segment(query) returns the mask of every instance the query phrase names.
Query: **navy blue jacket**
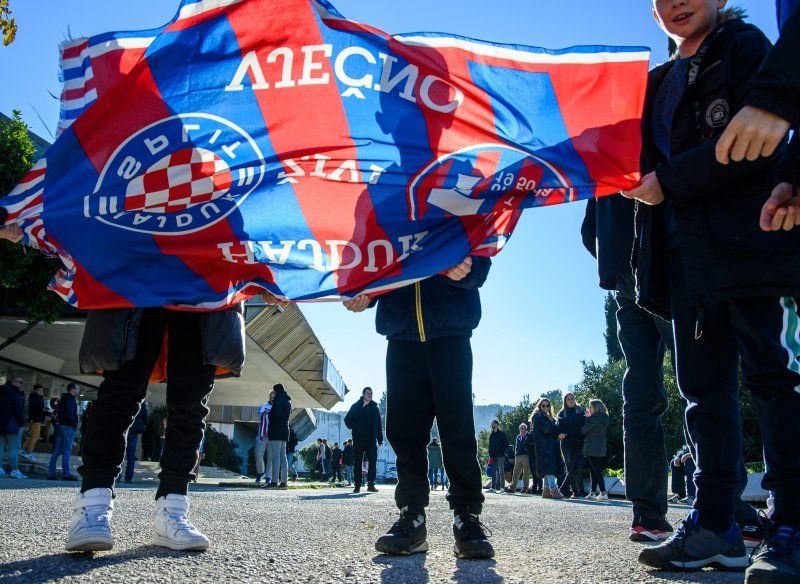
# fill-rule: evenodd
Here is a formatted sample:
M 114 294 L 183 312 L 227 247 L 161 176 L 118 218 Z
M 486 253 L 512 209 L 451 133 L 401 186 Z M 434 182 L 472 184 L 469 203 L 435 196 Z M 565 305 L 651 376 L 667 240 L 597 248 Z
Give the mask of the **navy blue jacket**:
M 533 439 L 536 449 L 535 463 L 536 461 L 536 474 L 540 476 L 549 475 L 560 475 L 562 463 L 561 461 L 560 442 L 558 438 L 559 430 L 557 424 L 539 412 L 536 412 L 532 418 L 531 425 L 533 429 Z
M 479 323 L 481 316 L 481 307 L 478 289 L 485 281 L 492 262 L 489 258 L 472 256 L 473 263 L 470 273 L 461 281 L 454 281 L 443 275 L 437 275 L 386 293 L 377 298 L 376 328 L 378 333 L 384 335 L 390 340 L 413 341 L 423 342 L 443 337 L 462 336 L 470 337 Z
M 518 456 L 528 455 L 528 448 L 532 437 L 531 433 L 526 433 L 524 437 L 519 435 L 515 438 L 514 449 L 514 453 L 515 457 Z
M 655 144 L 651 121 L 658 88 L 674 62 L 666 63 L 650 72 L 643 119 L 642 174 L 655 170 L 666 199 L 673 202 L 680 256 L 690 302 L 697 307 L 737 297 L 800 296 L 800 230 L 763 232 L 758 223 L 761 208 L 774 186 L 773 170 L 778 156 L 722 165 L 716 162 L 715 150 L 716 142 L 732 117 L 745 103 L 750 82 L 770 49 L 770 43 L 756 27 L 735 19 L 720 24 L 705 40 L 690 62 L 685 92 L 676 109 L 671 134 L 671 157 L 667 160 Z M 670 319 L 667 279 L 667 249 L 662 205 L 636 204 L 636 241 L 633 260 L 636 269 L 637 303 L 659 316 Z
M 10 384 L 6 384 L 0 387 L 0 433 L 7 434 L 16 434 L 24 424 L 24 402 L 25 398 L 24 393 Z
M 70 392 L 64 392 L 60 397 L 58 405 L 58 415 L 59 425 L 71 427 L 77 429 L 79 423 L 77 401 L 75 397 Z
M 622 197 L 620 193 L 588 201 L 581 229 L 582 240 L 585 247 L 597 261 L 600 288 L 608 290 L 617 290 L 617 281 L 626 276 L 632 276 L 631 258 L 634 240 L 634 221 L 635 201 Z
M 342 457 L 344 466 L 354 466 L 354 447 L 349 444 L 342 449 Z

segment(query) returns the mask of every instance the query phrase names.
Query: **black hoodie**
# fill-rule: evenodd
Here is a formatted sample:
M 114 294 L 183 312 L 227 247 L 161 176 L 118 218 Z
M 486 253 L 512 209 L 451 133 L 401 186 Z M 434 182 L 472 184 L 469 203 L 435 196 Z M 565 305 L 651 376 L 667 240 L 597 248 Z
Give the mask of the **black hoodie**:
M 345 418 L 345 424 L 352 432 L 354 442 L 361 443 L 373 441 L 383 443 L 383 436 L 380 412 L 375 401 L 371 401 L 369 404 L 365 405 L 363 395 L 357 402 L 352 405 Z

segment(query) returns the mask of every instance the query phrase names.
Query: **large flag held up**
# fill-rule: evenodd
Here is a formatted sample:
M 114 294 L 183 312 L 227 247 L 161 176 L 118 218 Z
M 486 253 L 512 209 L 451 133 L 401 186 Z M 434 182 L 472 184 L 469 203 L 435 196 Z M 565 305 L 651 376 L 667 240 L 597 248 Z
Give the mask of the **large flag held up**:
M 265 288 L 280 297 L 298 300 L 333 298 L 394 288 L 447 269 L 470 254 L 494 255 L 508 238 L 522 209 L 600 196 L 633 186 L 638 180 L 639 128 L 649 54 L 641 47 L 584 46 L 554 51 L 429 33 L 391 36 L 343 17 L 325 0 L 183 0 L 174 20 L 158 30 L 99 35 L 65 44 L 62 55 L 64 83 L 59 139 L 2 204 L 24 229 L 24 243 L 61 256 L 65 266 L 51 286 L 71 304 L 84 308 L 167 306 L 213 309 L 234 303 Z

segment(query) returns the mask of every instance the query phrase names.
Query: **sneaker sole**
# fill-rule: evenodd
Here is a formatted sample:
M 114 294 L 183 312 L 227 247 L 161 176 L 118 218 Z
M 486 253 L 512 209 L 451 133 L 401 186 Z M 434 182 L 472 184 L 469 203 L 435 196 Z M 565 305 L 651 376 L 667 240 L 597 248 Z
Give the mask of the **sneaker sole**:
M 108 551 L 112 549 L 114 543 L 112 538 L 85 537 L 80 539 L 70 540 L 66 543 L 65 548 L 67 552 L 83 552 Z
M 494 557 L 495 553 L 493 549 L 488 550 L 483 552 L 476 550 L 471 551 L 467 552 L 463 552 L 459 550 L 457 544 L 454 547 L 454 554 L 460 559 L 490 559 Z
M 747 553 L 743 556 L 739 557 L 730 557 L 722 555 L 717 555 L 704 559 L 687 562 L 679 562 L 675 561 L 659 562 L 658 561 L 648 562 L 646 557 L 644 558 L 640 555 L 638 561 L 646 566 L 666 571 L 681 571 L 692 572 L 699 571 L 706 567 L 713 568 L 720 571 L 730 571 L 743 572 L 749 565 L 749 559 Z
M 152 538 L 151 543 L 156 546 L 163 547 L 177 551 L 205 551 L 210 547 L 210 542 L 206 541 L 176 542 L 156 535 Z
M 636 542 L 652 542 L 663 541 L 669 538 L 673 532 L 649 531 L 643 530 L 642 532 L 635 529 L 631 529 L 629 537 L 630 540 Z
M 426 552 L 430 549 L 427 541 L 424 541 L 408 550 L 397 550 L 386 548 L 382 548 L 376 541 L 375 547 L 376 551 L 384 554 L 396 556 L 408 556 L 413 554 Z

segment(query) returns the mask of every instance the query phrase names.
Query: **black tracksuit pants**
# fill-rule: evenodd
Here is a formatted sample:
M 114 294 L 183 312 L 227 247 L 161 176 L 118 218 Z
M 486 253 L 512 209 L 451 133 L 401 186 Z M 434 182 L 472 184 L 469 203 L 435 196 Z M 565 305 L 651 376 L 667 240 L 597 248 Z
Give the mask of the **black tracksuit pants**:
M 669 292 L 675 339 L 678 386 L 687 401 L 686 426 L 695 454 L 697 496 L 693 507 L 700 512 L 699 524 L 709 529 L 720 531 L 729 529 L 734 517 L 735 503 L 740 482 L 741 432 L 738 389 L 738 366 L 741 359 L 744 386 L 750 391 L 759 416 L 767 471 L 763 481 L 763 488 L 775 491 L 775 511 L 771 519 L 800 528 L 800 456 L 797 451 L 800 440 L 800 362 L 800 318 L 798 314 L 798 297 L 766 297 L 736 298 L 704 306 L 701 311 L 690 304 L 677 249 L 669 255 Z M 696 338 L 696 326 L 702 330 L 700 338 Z
M 443 452 L 444 464 L 450 484 L 447 497 L 450 507 L 456 514 L 481 512 L 483 500 L 481 473 L 478 462 L 472 405 L 472 355 L 469 337 L 443 337 L 423 342 L 389 340 L 387 354 L 387 437 L 397 456 L 398 484 L 395 491 L 395 498 L 398 508 L 409 507 L 421 511 L 428 506 L 430 489 L 428 478 L 427 448 L 434 417 L 437 421 Z
M 202 341 L 198 314 L 157 308 L 145 310 L 139 326 L 136 356 L 117 371 L 106 371 L 96 399 L 91 408 L 83 452 L 83 464 L 78 470 L 83 479 L 82 491 L 100 487 L 113 489 L 115 478 L 119 475 L 126 448 L 126 434 L 134 419 L 145 396 L 150 376 L 160 354 L 165 328 L 168 332 L 167 387 L 166 394 L 168 422 L 164 447 L 160 460 L 162 470 L 159 475 L 160 483 L 155 498 L 171 494 L 186 494 L 189 482 L 194 478 L 193 470 L 198 459 L 198 450 L 204 433 L 208 397 L 213 387 L 215 367 L 203 363 Z
M 363 456 L 366 455 L 368 462 L 367 481 L 368 485 L 373 485 L 375 481 L 376 477 L 377 449 L 376 441 L 374 439 L 358 441 L 354 437 L 354 486 L 358 488 L 362 485 L 362 478 L 363 474 L 362 467 Z

